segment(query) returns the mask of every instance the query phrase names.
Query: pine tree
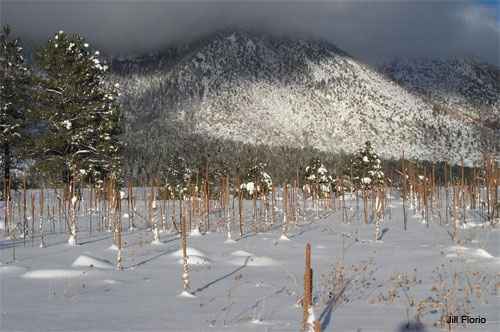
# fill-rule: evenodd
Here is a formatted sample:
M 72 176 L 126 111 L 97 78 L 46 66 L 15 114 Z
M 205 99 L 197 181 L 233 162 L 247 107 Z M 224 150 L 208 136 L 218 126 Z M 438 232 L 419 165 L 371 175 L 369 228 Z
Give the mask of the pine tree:
M 39 72 L 36 77 L 34 98 L 37 104 L 35 115 L 42 123 L 43 129 L 32 142 L 31 151 L 36 159 L 36 168 L 43 172 L 57 172 L 63 181 L 69 183 L 72 165 L 76 165 L 79 176 L 92 179 L 98 182 L 112 171 L 115 177 L 120 175 L 121 143 L 118 137 L 121 131 L 122 112 L 113 104 L 116 98 L 118 85 L 109 86 L 104 79 L 109 66 L 99 60 L 99 51 L 92 54 L 87 50 L 89 46 L 81 36 L 75 34 L 70 38 L 61 30 L 45 43 L 34 56 L 35 63 Z
M 240 182 L 241 180 L 240 189 L 243 190 L 244 197 L 252 197 L 254 190 L 256 191 L 257 197 L 261 197 L 267 191 L 269 191 L 272 185 L 272 180 L 268 173 L 265 170 L 267 166 L 265 163 L 259 162 L 255 159 L 252 164 L 247 166 L 244 173 L 240 175 Z
M 175 155 L 169 161 L 163 173 L 166 183 L 166 185 L 169 191 L 176 195 L 184 193 L 187 189 L 187 185 L 189 178 L 191 170 L 187 167 L 186 162 L 181 156 Z
M 11 170 L 14 166 L 19 150 L 19 145 L 24 135 L 24 127 L 27 104 L 27 71 L 23 64 L 24 60 L 21 54 L 20 40 L 9 41 L 10 27 L 6 24 L 0 34 L 0 134 L 0 145 L 1 151 L 0 162 L 3 172 L 3 176 L 7 181 L 11 176 Z
M 382 185 L 383 181 L 384 173 L 381 171 L 380 160 L 377 154 L 372 151 L 371 142 L 367 141 L 365 144 L 365 148 L 359 151 L 355 157 L 351 160 L 350 164 L 352 165 L 353 173 L 353 180 L 358 183 L 366 189 L 371 189 L 375 185 Z M 350 169 L 349 168 L 343 173 L 350 174 Z
M 330 192 L 330 187 L 335 191 L 334 181 L 328 171 L 319 158 L 314 157 L 310 159 L 309 164 L 306 168 L 304 176 L 304 184 L 303 188 L 308 196 L 313 194 L 313 192 L 320 194 L 326 194 Z

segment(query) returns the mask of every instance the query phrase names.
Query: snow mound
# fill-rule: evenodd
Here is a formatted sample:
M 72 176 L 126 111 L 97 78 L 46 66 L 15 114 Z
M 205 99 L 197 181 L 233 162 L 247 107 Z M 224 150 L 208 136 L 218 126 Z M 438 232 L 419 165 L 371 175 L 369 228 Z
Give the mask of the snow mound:
M 471 256 L 476 257 L 486 258 L 490 259 L 495 257 L 486 251 L 487 250 L 481 249 L 471 249 L 470 252 Z
M 459 256 L 463 258 L 483 258 L 490 259 L 495 257 L 486 251 L 486 250 L 478 248 L 479 249 L 473 249 L 465 247 L 460 246 L 458 249 L 459 253 Z M 455 247 L 451 247 L 447 249 L 451 252 L 445 256 L 447 257 L 456 257 L 456 249 Z
M 240 266 L 269 266 L 276 265 L 275 261 L 272 259 L 268 257 L 264 256 L 246 256 L 248 257 L 243 257 L 230 261 L 229 263 L 233 265 Z
M 292 241 L 284 234 L 282 234 L 279 240 L 284 241 Z
M 178 296 L 180 297 L 193 298 L 197 297 L 196 296 L 186 291 L 184 291 Z
M 81 255 L 72 263 L 71 267 L 88 267 L 92 265 L 97 268 L 106 269 L 111 269 L 115 267 L 115 266 L 108 261 L 85 255 Z
M 0 269 L 0 276 L 12 274 L 19 274 L 24 272 L 29 269 L 25 268 L 27 267 L 15 266 L 1 266 Z
M 212 262 L 208 259 L 204 257 L 195 255 L 188 255 L 188 264 L 192 265 L 205 264 Z M 178 261 L 179 264 L 183 264 L 183 258 L 180 258 Z
M 191 247 L 187 247 L 186 250 L 188 256 L 198 256 L 203 257 L 207 254 L 197 249 Z M 170 255 L 174 257 L 183 257 L 183 251 L 184 250 L 180 249 L 170 254 Z
M 49 269 L 45 270 L 38 270 L 30 271 L 21 276 L 24 278 L 43 279 L 60 278 L 75 278 L 81 276 L 85 271 L 72 270 L 64 269 Z
M 243 257 L 250 256 L 254 256 L 254 254 L 248 252 L 243 250 L 239 250 L 235 251 L 231 253 L 230 254 L 230 255 L 235 256 Z
M 150 243 L 153 245 L 165 245 L 165 243 L 164 243 L 159 240 L 155 240 Z
M 108 248 L 108 250 L 112 250 L 117 251 L 118 249 L 117 245 L 114 244 L 112 245 Z

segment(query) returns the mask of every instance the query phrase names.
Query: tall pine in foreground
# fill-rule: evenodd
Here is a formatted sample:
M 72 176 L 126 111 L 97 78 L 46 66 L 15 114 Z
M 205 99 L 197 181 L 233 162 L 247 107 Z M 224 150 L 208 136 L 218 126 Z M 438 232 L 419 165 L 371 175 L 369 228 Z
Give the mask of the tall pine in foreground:
M 2 169 L 2 175 L 4 179 L 9 180 L 11 176 L 11 171 L 14 167 L 16 163 L 16 158 L 19 153 L 19 144 L 23 138 L 25 118 L 27 103 L 27 79 L 26 68 L 23 67 L 23 59 L 21 55 L 21 48 L 19 45 L 20 40 L 16 39 L 12 41 L 9 40 L 10 30 L 9 26 L 5 25 L 0 33 L 0 139 L 0 145 L 1 151 L 0 162 Z
M 32 157 L 36 160 L 35 168 L 44 173 L 58 174 L 63 182 L 69 182 L 71 178 L 71 170 L 74 164 L 80 177 L 99 182 L 112 171 L 116 175 L 120 174 L 121 153 L 121 143 L 118 137 L 121 130 L 121 113 L 113 103 L 117 96 L 116 86 L 109 86 L 104 80 L 108 67 L 99 60 L 99 52 L 89 53 L 89 46 L 81 36 L 75 34 L 70 38 L 61 30 L 45 43 L 34 55 L 37 70 L 34 97 L 37 106 L 34 112 L 34 117 L 40 120 L 42 129 L 33 141 L 31 147 Z

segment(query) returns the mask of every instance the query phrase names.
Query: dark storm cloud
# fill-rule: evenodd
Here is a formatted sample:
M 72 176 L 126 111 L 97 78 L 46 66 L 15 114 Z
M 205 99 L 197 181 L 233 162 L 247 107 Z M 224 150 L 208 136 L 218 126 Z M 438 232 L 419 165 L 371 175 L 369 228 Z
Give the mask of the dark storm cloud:
M 499 35 L 498 6 L 485 6 L 475 2 L 456 2 L 400 1 L 386 2 L 372 1 L 304 2 L 263 1 L 232 2 L 100 1 L 57 1 L 53 2 L 37 1 L 28 2 L 14 1 L 1 1 L 1 24 L 10 23 L 14 34 L 26 40 L 43 41 L 59 30 L 83 35 L 94 47 L 108 53 L 139 53 L 158 50 L 166 46 L 192 40 L 222 29 L 235 28 L 265 31 L 280 35 L 320 38 L 329 41 L 360 59 L 374 63 L 389 60 L 395 57 L 419 57 L 454 56 L 468 54 L 478 55 L 498 65 L 499 61 Z

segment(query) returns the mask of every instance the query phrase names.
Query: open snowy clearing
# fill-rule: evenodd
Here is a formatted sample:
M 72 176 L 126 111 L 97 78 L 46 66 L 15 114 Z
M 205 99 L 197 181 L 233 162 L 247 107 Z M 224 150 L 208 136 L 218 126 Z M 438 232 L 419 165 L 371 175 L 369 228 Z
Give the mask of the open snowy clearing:
M 0 331 L 148 331 L 299 331 L 302 326 L 302 309 L 300 305 L 303 288 L 306 243 L 311 243 L 311 267 L 314 271 L 312 292 L 315 316 L 324 331 L 399 331 L 417 326 L 420 319 L 421 330 L 432 331 L 441 329 L 437 323 L 450 307 L 451 298 L 446 298 L 447 289 L 453 289 L 454 274 L 457 270 L 455 302 L 458 316 L 466 312 L 472 317 L 485 318 L 487 322 L 454 326 L 454 330 L 477 331 L 498 331 L 500 327 L 499 273 L 500 269 L 500 230 L 481 220 L 478 213 L 469 210 L 467 227 L 457 227 L 458 244 L 452 241 L 452 227 L 444 225 L 444 210 L 431 212 L 429 225 L 422 223 L 422 217 L 413 217 L 413 209 L 407 209 L 408 230 L 403 230 L 402 201 L 393 199 L 380 223 L 382 234 L 380 240 L 374 240 L 375 225 L 364 223 L 362 206 L 346 200 L 347 223 L 343 223 L 341 211 L 315 210 L 309 201 L 296 226 L 290 225 L 284 240 L 281 205 L 277 209 L 274 224 L 253 222 L 253 201 L 245 201 L 243 236 L 239 237 L 238 222 L 235 216 L 231 242 L 227 240 L 226 219 L 214 209 L 211 216 L 212 232 L 201 229 L 201 234 L 186 235 L 190 290 L 183 293 L 182 242 L 179 233 L 160 232 L 160 245 L 153 245 L 154 234 L 144 222 L 137 222 L 135 231 L 127 229 L 129 219 L 122 216 L 122 270 L 116 268 L 117 250 L 112 250 L 113 233 L 95 230 L 95 216 L 91 237 L 89 219 L 82 211 L 78 220 L 78 245 L 69 245 L 65 222 L 58 219 L 45 225 L 45 248 L 39 248 L 38 233 L 28 235 L 26 242 L 17 234 L 13 261 L 13 238 L 7 238 L 2 228 L 0 254 L 1 302 Z M 337 278 L 344 251 L 343 279 Z M 419 305 L 424 309 L 417 317 Z M 345 287 L 339 288 L 341 280 Z

